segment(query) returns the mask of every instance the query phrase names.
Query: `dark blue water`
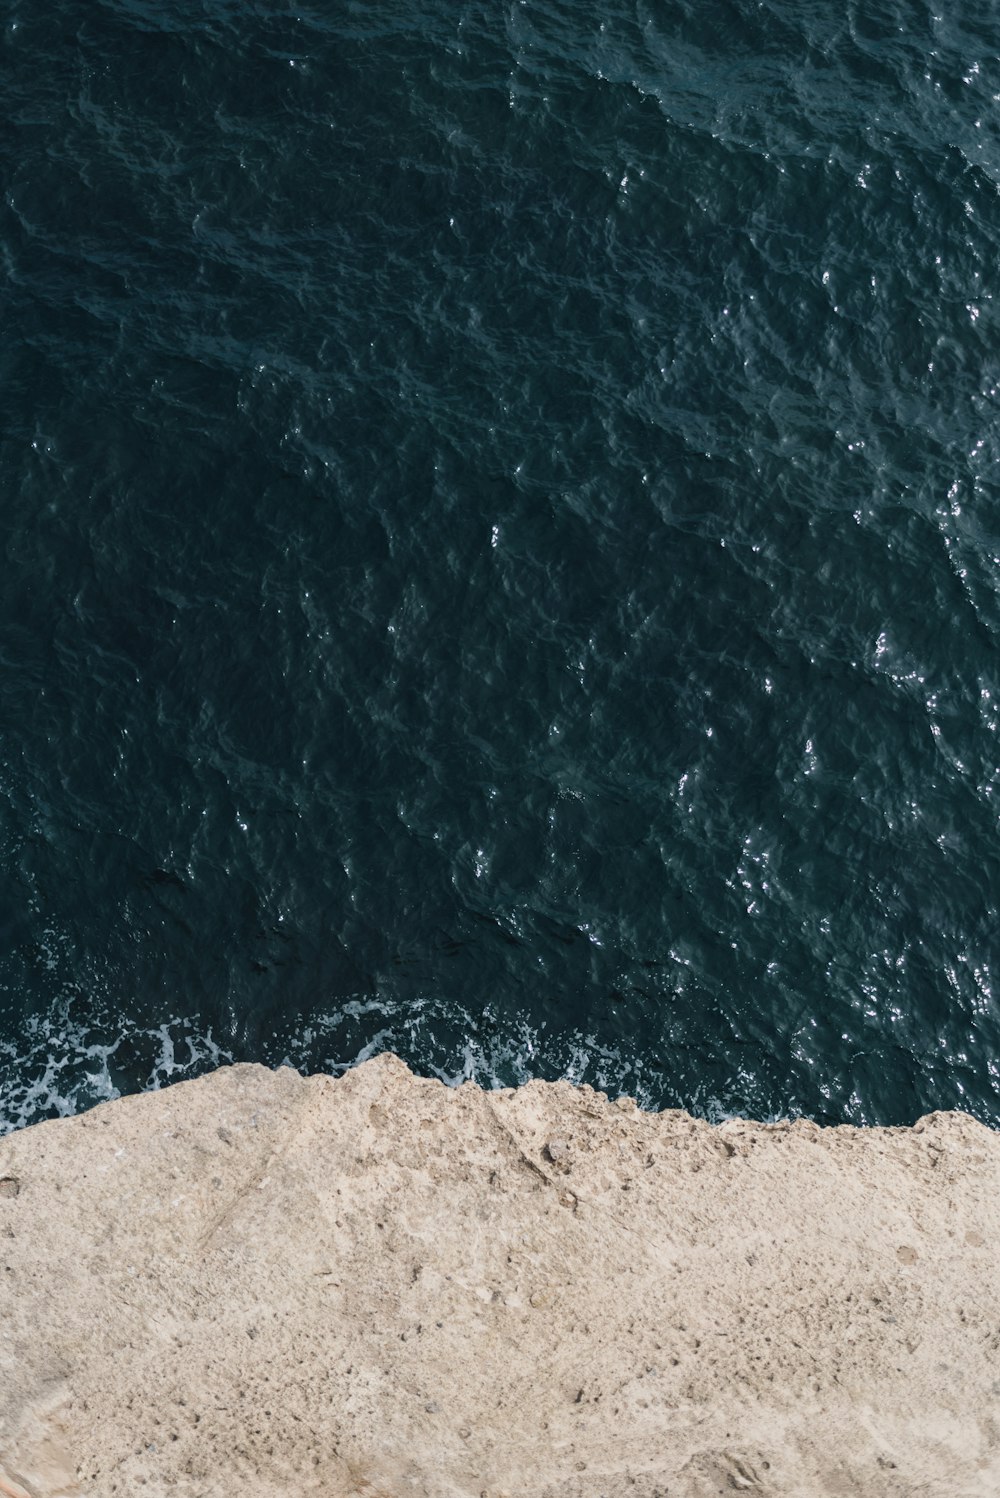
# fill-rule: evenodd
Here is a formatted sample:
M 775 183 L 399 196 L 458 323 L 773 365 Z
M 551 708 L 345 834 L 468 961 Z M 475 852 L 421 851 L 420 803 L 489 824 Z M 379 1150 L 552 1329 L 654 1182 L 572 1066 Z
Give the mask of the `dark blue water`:
M 0 53 L 0 539 L 0 1119 L 6 1128 L 241 1058 L 334 1071 L 387 1046 L 425 1073 L 497 1083 L 566 1075 L 661 1106 L 891 1123 L 955 1105 L 995 1123 L 1000 1107 L 1000 1022 L 994 993 L 1000 896 L 1000 341 L 1000 19 L 968 0 L 935 11 L 909 0 L 833 9 L 799 0 L 663 6 L 545 0 L 307 5 L 221 0 L 7 0 Z

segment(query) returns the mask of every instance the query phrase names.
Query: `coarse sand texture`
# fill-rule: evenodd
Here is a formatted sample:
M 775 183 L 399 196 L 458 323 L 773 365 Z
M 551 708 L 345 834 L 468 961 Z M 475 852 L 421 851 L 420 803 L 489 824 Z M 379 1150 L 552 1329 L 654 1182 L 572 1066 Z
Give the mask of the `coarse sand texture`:
M 907 1129 L 820 1128 L 807 1122 L 707 1124 L 675 1111 L 655 1115 L 566 1082 L 492 1092 L 417 1078 L 395 1056 L 381 1055 L 336 1080 L 243 1064 L 0 1139 L 0 1494 L 34 1498 L 350 1498 L 700 1498 L 744 1492 L 757 1498 L 995 1498 L 1000 1492 L 1000 1139 L 963 1114 L 932 1114 Z

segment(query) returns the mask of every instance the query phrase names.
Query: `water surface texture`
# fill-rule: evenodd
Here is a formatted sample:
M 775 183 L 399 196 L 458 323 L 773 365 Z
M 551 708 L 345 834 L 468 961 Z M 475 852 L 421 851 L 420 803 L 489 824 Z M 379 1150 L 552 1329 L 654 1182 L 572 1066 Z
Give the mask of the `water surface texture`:
M 0 1127 L 11 1127 L 240 1058 L 333 1071 L 390 1046 L 421 1072 L 494 1084 L 565 1075 L 660 1106 L 893 1124 L 956 1105 L 994 1123 L 1000 1101 L 997 947 L 1000 892 L 1000 354 L 995 286 L 1000 254 L 1000 21 L 991 6 L 730 1 L 711 5 L 417 0 L 298 6 L 275 0 L 8 0 L 3 21 L 0 384 Z

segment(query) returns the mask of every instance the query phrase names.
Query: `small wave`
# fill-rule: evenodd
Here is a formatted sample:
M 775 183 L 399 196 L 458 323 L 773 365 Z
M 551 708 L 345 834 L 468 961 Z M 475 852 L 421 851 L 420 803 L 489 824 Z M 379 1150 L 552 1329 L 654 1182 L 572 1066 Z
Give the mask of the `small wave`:
M 68 1005 L 61 1005 L 43 1016 L 30 1016 L 19 1039 L 0 1038 L 0 1136 L 41 1120 L 70 1116 L 129 1091 L 156 1090 L 172 1082 L 190 1078 L 232 1060 L 232 1055 L 214 1040 L 211 1029 L 201 1030 L 196 1019 L 178 1017 L 152 1028 L 138 1030 L 122 1022 L 118 1027 L 76 1017 Z M 132 1062 L 125 1070 L 121 1053 L 128 1049 Z
M 663 1078 L 637 1047 L 611 1045 L 577 1028 L 552 1037 L 520 1015 L 505 1018 L 489 1007 L 477 1014 L 431 998 L 403 1003 L 357 996 L 313 1017 L 291 1035 L 271 1035 L 249 1056 L 241 1055 L 238 1042 L 224 1043 L 195 1016 L 178 1016 L 150 1028 L 137 1028 L 123 1017 L 79 1018 L 64 1001 L 43 1017 L 30 1017 L 20 1039 L 0 1039 L 0 1136 L 39 1121 L 74 1115 L 123 1094 L 155 1090 L 240 1060 L 254 1059 L 273 1066 L 290 1066 L 305 1075 L 318 1072 L 336 1076 L 388 1049 L 396 1052 L 418 1073 L 436 1078 L 450 1087 L 471 1081 L 488 1090 L 520 1086 L 538 1077 L 588 1085 L 611 1096 L 628 1095 L 647 1111 L 664 1107 Z M 744 1111 L 754 1092 L 753 1079 L 742 1075 L 725 1097 L 697 1087 L 690 1098 L 670 1100 L 715 1123 Z M 756 1100 L 759 1116 L 774 1116 Z

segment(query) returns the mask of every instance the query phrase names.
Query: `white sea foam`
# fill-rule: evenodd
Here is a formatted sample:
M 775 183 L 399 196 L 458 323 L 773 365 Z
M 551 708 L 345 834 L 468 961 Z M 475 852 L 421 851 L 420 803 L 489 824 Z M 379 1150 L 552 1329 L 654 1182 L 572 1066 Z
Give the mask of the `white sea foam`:
M 18 1042 L 0 1037 L 0 1135 L 43 1119 L 74 1115 L 98 1103 L 120 1096 L 123 1090 L 154 1090 L 232 1060 L 232 1054 L 216 1042 L 210 1028 L 200 1029 L 196 1019 L 176 1018 L 151 1029 L 131 1030 L 121 1021 L 116 1026 L 106 1013 L 89 1023 L 78 1020 L 72 1012 L 72 1002 L 63 1000 L 44 1016 L 30 1018 Z M 136 1059 L 128 1069 L 115 1061 L 124 1048 Z
M 289 1065 L 304 1073 L 318 1071 L 337 1076 L 384 1050 L 394 1050 L 419 1072 L 454 1087 L 469 1080 L 489 1089 L 522 1085 L 536 1077 L 584 1083 L 612 1096 L 627 1094 L 648 1110 L 664 1106 L 663 1079 L 655 1063 L 630 1041 L 613 1044 L 582 1028 L 553 1032 L 490 1004 L 476 1013 L 434 996 L 401 999 L 356 995 L 313 1017 L 291 1034 L 264 1038 L 253 1058 L 270 1065 Z M 108 1004 L 80 1019 L 73 996 L 60 998 L 44 1016 L 29 1018 L 18 1041 L 0 1038 L 0 1135 L 47 1118 L 70 1116 L 126 1092 L 155 1090 L 239 1059 L 238 1046 L 225 1044 L 198 1016 L 173 1018 L 151 1027 L 136 1026 Z M 738 1073 L 724 1096 L 705 1088 L 676 1102 L 715 1122 L 749 1111 L 761 1117 L 769 1112 L 750 1074 Z

